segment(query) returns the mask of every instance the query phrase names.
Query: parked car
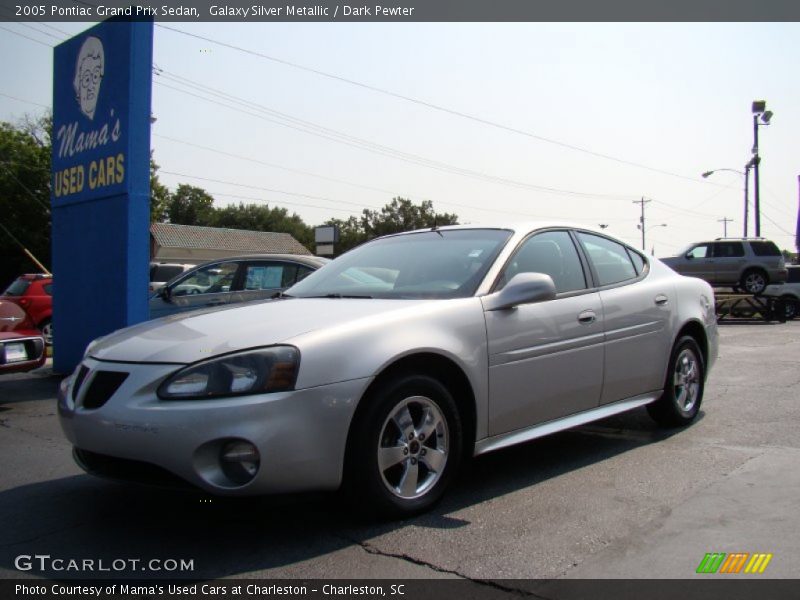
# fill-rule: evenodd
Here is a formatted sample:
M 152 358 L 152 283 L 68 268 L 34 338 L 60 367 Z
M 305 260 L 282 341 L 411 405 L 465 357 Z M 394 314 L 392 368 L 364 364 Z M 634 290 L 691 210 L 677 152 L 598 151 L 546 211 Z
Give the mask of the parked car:
M 281 254 L 265 254 L 234 257 L 211 261 L 196 266 L 172 279 L 151 296 L 149 302 L 151 319 L 159 317 L 204 307 L 219 306 L 259 299 L 267 298 L 289 287 L 326 263 L 329 259 L 313 256 Z
M 763 293 L 764 296 L 778 297 L 783 298 L 786 318 L 791 320 L 798 316 L 798 309 L 800 309 L 800 265 L 787 265 L 787 278 L 785 284 L 771 285 L 767 286 Z
M 194 264 L 174 263 L 163 263 L 151 262 L 149 266 L 149 291 L 153 292 L 161 288 L 169 281 L 197 265 Z
M 30 316 L 36 328 L 40 329 L 48 345 L 52 345 L 53 341 L 52 308 L 52 294 L 53 276 L 48 274 L 25 274 L 17 278 L 0 296 L 0 300 L 11 301 L 22 307 Z
M 781 283 L 786 280 L 787 272 L 784 258 L 777 245 L 770 241 L 759 238 L 719 238 L 715 240 L 693 243 L 675 256 L 660 259 L 666 264 L 681 274 L 702 279 L 715 286 L 731 286 L 753 294 L 761 294 L 770 283 Z
M 91 343 L 75 373 L 62 384 L 58 397 L 60 421 L 79 465 L 89 473 L 113 478 L 186 482 L 217 495 L 244 495 L 344 488 L 368 509 L 397 517 L 427 509 L 442 496 L 464 459 L 643 406 L 664 426 L 684 426 L 694 421 L 701 406 L 706 375 L 717 357 L 718 337 L 712 288 L 701 280 L 679 276 L 663 264 L 604 234 L 566 225 L 536 224 L 502 228 L 442 227 L 379 238 L 354 249 L 297 283 L 278 299 L 192 313 L 127 328 Z
M 36 329 L 32 320 L 23 308 L 16 303 L 5 300 L 0 300 L 0 373 L 27 371 L 41 367 L 46 360 L 45 343 L 40 331 Z

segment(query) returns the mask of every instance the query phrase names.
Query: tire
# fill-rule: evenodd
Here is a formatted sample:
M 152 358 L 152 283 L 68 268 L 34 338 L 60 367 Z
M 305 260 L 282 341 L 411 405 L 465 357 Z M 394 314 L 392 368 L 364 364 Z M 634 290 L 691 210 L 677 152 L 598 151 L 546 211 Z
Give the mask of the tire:
M 758 295 L 762 293 L 769 283 L 769 279 L 766 273 L 759 269 L 748 269 L 743 273 L 739 284 L 742 289 L 746 292 L 754 295 Z
M 458 469 L 463 451 L 463 428 L 461 416 L 451 394 L 443 384 L 430 376 L 407 374 L 387 380 L 362 400 L 366 405 L 353 424 L 348 442 L 345 472 L 345 490 L 358 505 L 372 515 L 393 518 L 407 517 L 430 509 L 442 496 Z
M 784 295 L 782 298 L 784 302 L 784 308 L 785 316 L 786 320 L 792 320 L 797 317 L 798 305 L 798 301 L 792 296 L 788 295 Z
M 39 324 L 39 329 L 40 329 L 45 340 L 47 346 L 53 346 L 53 327 L 51 319 L 46 319 Z
M 683 336 L 676 343 L 671 352 L 663 394 L 657 401 L 647 406 L 650 416 L 659 424 L 666 427 L 679 427 L 688 425 L 696 418 L 703 398 L 705 375 L 705 368 L 702 353 L 695 339 L 690 336 Z

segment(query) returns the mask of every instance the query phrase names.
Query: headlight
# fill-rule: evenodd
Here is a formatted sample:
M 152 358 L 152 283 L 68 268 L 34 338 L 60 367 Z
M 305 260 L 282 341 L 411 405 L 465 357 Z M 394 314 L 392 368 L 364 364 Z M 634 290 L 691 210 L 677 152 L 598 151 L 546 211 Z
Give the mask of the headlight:
M 204 399 L 293 390 L 299 366 L 300 354 L 297 348 L 290 346 L 275 346 L 229 354 L 193 364 L 175 373 L 160 385 L 157 394 L 162 399 L 175 400 Z

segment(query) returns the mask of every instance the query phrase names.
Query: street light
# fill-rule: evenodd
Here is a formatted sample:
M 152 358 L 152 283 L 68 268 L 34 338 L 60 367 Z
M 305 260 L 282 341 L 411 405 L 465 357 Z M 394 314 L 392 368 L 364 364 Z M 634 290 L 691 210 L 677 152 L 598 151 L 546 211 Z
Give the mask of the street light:
M 666 223 L 658 224 L 647 227 L 643 229 L 641 222 L 640 224 L 637 224 L 637 229 L 642 230 L 642 248 L 646 253 L 645 234 L 646 232 L 650 231 L 655 228 L 664 227 L 668 226 Z
M 753 162 L 755 191 L 754 198 L 755 226 L 755 233 L 756 237 L 760 237 L 760 191 L 759 172 L 760 158 L 759 154 L 758 133 L 759 127 L 769 125 L 773 115 L 772 111 L 766 110 L 766 102 L 762 100 L 760 101 L 753 101 L 752 105 L 753 123 L 754 143 L 752 149 L 753 158 L 751 162 Z
M 744 207 L 743 230 L 743 237 L 748 237 L 748 217 L 749 195 L 749 172 L 752 167 L 753 169 L 754 160 L 750 160 L 744 167 L 745 171 L 743 172 L 735 169 L 727 168 L 719 168 L 702 173 L 702 177 L 706 178 L 718 171 L 727 171 L 736 173 L 744 178 Z

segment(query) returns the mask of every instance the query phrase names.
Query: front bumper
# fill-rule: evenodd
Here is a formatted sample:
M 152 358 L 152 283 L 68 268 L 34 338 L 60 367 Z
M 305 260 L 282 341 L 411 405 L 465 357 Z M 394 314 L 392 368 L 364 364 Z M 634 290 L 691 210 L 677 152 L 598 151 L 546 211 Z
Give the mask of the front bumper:
M 155 394 L 161 382 L 184 365 L 166 364 L 133 364 L 98 361 L 87 357 L 72 376 L 63 382 L 58 395 L 59 419 L 65 435 L 77 450 L 127 462 L 135 461 L 160 468 L 199 488 L 219 495 L 247 495 L 333 489 L 340 486 L 348 431 L 358 400 L 372 379 L 366 378 L 295 391 L 211 400 L 162 401 Z M 260 467 L 254 478 L 243 486 L 235 483 L 224 474 L 219 458 L 221 448 L 230 440 L 245 440 L 256 446 L 260 455 Z M 102 380 L 101 371 L 118 380 L 127 375 L 117 389 L 99 405 L 94 382 Z M 83 376 L 75 391 L 77 375 L 83 367 Z M 119 471 L 118 478 L 126 479 L 126 472 Z M 86 469 L 86 461 L 79 460 L 79 465 Z

